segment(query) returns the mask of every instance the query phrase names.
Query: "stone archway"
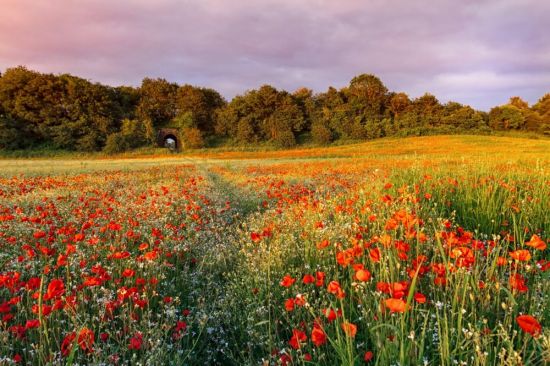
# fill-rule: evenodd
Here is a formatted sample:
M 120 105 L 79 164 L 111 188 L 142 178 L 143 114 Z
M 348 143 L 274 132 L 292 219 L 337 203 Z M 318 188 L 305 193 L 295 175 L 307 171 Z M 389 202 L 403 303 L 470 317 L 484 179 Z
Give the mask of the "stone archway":
M 164 129 L 160 129 L 157 136 L 157 146 L 162 147 L 170 148 L 180 152 L 182 145 L 181 140 L 177 129 L 166 128 Z

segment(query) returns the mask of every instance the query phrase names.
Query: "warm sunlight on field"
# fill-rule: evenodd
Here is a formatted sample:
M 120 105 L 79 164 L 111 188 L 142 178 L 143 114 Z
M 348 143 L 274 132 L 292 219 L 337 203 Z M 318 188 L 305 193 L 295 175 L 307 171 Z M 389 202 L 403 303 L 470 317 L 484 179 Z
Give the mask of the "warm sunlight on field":
M 550 141 L 482 136 L 439 136 L 401 139 L 384 139 L 355 145 L 280 151 L 227 152 L 214 150 L 169 156 L 80 160 L 66 159 L 0 160 L 0 364 L 190 364 L 455 365 L 540 365 L 550 362 L 550 266 L 548 245 L 550 237 Z

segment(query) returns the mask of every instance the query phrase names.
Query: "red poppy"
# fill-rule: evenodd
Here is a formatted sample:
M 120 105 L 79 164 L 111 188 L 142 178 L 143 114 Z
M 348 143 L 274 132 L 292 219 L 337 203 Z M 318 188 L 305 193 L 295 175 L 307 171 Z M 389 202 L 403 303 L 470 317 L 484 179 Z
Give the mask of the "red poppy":
M 37 328 L 40 326 L 40 323 L 38 319 L 34 319 L 30 320 L 27 320 L 25 327 L 26 329 Z
M 402 313 L 406 311 L 406 303 L 404 300 L 400 299 L 391 298 L 385 300 L 385 306 L 392 312 Z
M 529 251 L 527 250 L 521 249 L 511 252 L 510 253 L 510 257 L 511 257 L 516 260 L 521 261 L 528 261 L 531 259 L 531 255 Z
M 527 287 L 525 278 L 521 275 L 518 273 L 516 273 L 511 275 L 509 279 L 509 283 L 511 288 L 520 292 L 526 292 L 528 291 L 528 287 Z
M 285 310 L 289 312 L 294 310 L 295 303 L 293 298 L 290 298 L 285 301 Z
M 294 300 L 295 304 L 298 306 L 305 306 L 306 302 L 306 298 L 301 294 L 297 294 Z
M 324 309 L 323 312 L 326 317 L 327 318 L 329 322 L 331 322 L 335 320 L 339 314 L 332 309 Z
M 292 286 L 295 282 L 296 280 L 289 275 L 285 275 L 280 283 L 280 285 L 284 287 L 288 287 Z
M 177 321 L 176 324 L 175 331 L 178 332 L 187 328 L 187 323 L 184 321 Z
M 370 280 L 371 276 L 371 274 L 368 270 L 364 269 L 359 269 L 355 274 L 356 277 L 358 281 L 360 281 L 365 282 Z
M 526 245 L 534 248 L 538 250 L 545 250 L 547 246 L 545 242 L 538 236 L 537 235 L 533 235 L 530 240 L 530 241 L 525 243 Z
M 339 283 L 336 281 L 332 281 L 328 284 L 327 289 L 327 291 L 330 293 L 334 294 L 338 298 L 343 298 L 345 297 L 345 293 L 344 292 L 341 288 Z
M 369 351 L 366 351 L 364 355 L 364 361 L 366 362 L 370 362 L 373 358 L 374 357 L 373 352 Z
M 421 293 L 416 293 L 414 296 L 415 301 L 421 304 L 424 304 L 427 300 L 426 296 Z
M 62 280 L 58 279 L 54 279 L 49 283 L 46 294 L 44 296 L 44 300 L 48 300 L 56 298 L 63 295 L 65 292 L 64 282 Z
M 318 272 L 320 271 L 316 272 L 316 280 L 315 285 L 319 287 L 323 286 L 324 285 L 325 277 L 325 273 L 323 272 Z
M 128 251 L 124 251 L 122 252 L 116 252 L 113 254 L 111 256 L 112 259 L 124 259 L 130 257 L 130 253 Z
M 136 335 L 130 339 L 130 342 L 128 348 L 130 350 L 140 350 L 142 346 L 143 340 L 142 334 L 138 332 L 138 333 L 134 334 Z
M 313 328 L 311 335 L 311 339 L 315 346 L 319 347 L 321 346 L 327 342 L 327 338 L 325 333 L 322 328 L 318 325 L 316 323 Z
M 251 236 L 251 240 L 255 243 L 259 243 L 257 242 L 261 241 L 261 235 L 259 233 L 253 232 L 249 235 Z
M 521 315 L 516 318 L 517 323 L 521 327 L 523 331 L 530 334 L 534 337 L 538 337 L 541 333 L 542 332 L 542 328 L 540 324 L 533 316 L 529 315 Z
M 316 246 L 318 250 L 324 249 L 324 248 L 328 247 L 330 243 L 329 240 L 325 239 L 318 243 L 317 244 Z
M 302 282 L 305 284 L 310 284 L 315 282 L 315 277 L 309 274 L 307 274 L 303 277 Z
M 158 252 L 155 250 L 148 252 L 143 255 L 144 259 L 149 260 L 151 261 L 156 259 L 158 256 Z
M 346 321 L 341 324 L 341 327 L 345 334 L 350 337 L 353 338 L 356 336 L 357 330 L 357 326 L 351 323 Z
M 131 269 L 126 269 L 122 272 L 122 276 L 127 278 L 132 277 L 135 275 L 135 271 Z
M 292 348 L 297 349 L 301 347 L 301 342 L 303 342 L 307 341 L 307 335 L 302 331 L 294 328 L 292 332 L 293 334 L 289 342 Z
M 89 329 L 85 327 L 79 332 L 79 333 L 77 342 L 81 349 L 87 353 L 89 353 L 93 352 L 93 345 L 95 340 L 94 333 L 94 332 Z
M 87 277 L 83 284 L 83 286 L 91 287 L 96 286 L 100 286 L 103 282 L 101 278 L 97 277 Z
M 381 257 L 381 254 L 379 248 L 373 248 L 369 250 L 369 255 L 372 261 L 375 262 L 379 262 Z
M 70 353 L 72 349 L 73 343 L 76 337 L 76 332 L 71 332 L 73 333 L 70 333 L 64 338 L 62 342 L 61 347 L 62 356 L 67 357 Z

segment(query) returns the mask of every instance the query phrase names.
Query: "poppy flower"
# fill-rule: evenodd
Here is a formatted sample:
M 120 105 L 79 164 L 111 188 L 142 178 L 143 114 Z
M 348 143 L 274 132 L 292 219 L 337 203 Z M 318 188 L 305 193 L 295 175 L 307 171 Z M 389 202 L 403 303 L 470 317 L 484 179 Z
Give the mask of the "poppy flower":
M 94 333 L 94 332 L 89 329 L 85 327 L 79 332 L 79 333 L 77 342 L 81 349 L 87 353 L 89 353 L 93 352 L 93 345 L 95 340 Z
M 295 349 L 299 349 L 301 347 L 301 343 L 307 341 L 307 335 L 302 331 L 297 329 L 293 329 L 292 333 L 293 333 L 291 338 L 289 341 L 290 346 Z
M 74 341 L 76 337 L 76 333 L 72 332 L 67 335 L 63 340 L 61 346 L 61 352 L 63 357 L 67 357 L 70 353 L 72 349 L 73 341 Z
M 373 358 L 374 356 L 372 351 L 366 351 L 364 355 L 364 358 L 363 358 L 365 362 L 370 362 Z
M 319 347 L 321 346 L 327 342 L 327 338 L 325 333 L 321 327 L 317 325 L 314 325 L 311 335 L 311 339 L 313 343 L 315 346 Z
M 538 236 L 537 235 L 533 235 L 530 240 L 530 241 L 525 243 L 526 245 L 538 250 L 545 250 L 547 246 L 545 242 Z
M 511 252 L 510 253 L 510 257 L 518 261 L 528 261 L 531 259 L 531 255 L 529 251 L 527 250 L 521 249 Z
M 128 348 L 130 350 L 140 350 L 142 346 L 143 340 L 142 334 L 138 332 L 138 333 L 134 334 L 136 335 L 130 339 L 130 342 Z
M 338 298 L 343 298 L 345 297 L 345 293 L 344 292 L 341 288 L 339 283 L 336 281 L 332 281 L 328 284 L 327 289 L 327 291 L 330 293 L 334 294 Z
M 379 262 L 381 257 L 381 254 L 379 248 L 373 248 L 369 250 L 369 256 L 373 262 Z
M 158 252 L 155 250 L 148 252 L 143 255 L 144 259 L 151 261 L 155 260 L 158 256 Z
M 328 308 L 330 309 L 325 309 L 322 311 L 328 320 L 330 322 L 334 321 L 337 317 L 340 314 L 334 311 L 335 310 Z
M 306 302 L 306 298 L 301 294 L 297 294 L 294 300 L 295 304 L 298 306 L 305 306 Z
M 390 309 L 391 312 L 402 313 L 406 311 L 406 303 L 404 300 L 400 299 L 391 298 L 385 300 L 385 304 L 386 308 Z
M 96 286 L 100 286 L 103 282 L 100 277 L 87 277 L 83 284 L 83 286 L 90 287 Z
M 111 258 L 114 259 L 124 259 L 130 257 L 130 253 L 128 251 L 124 251 L 122 252 L 116 252 L 111 255 Z
M 519 273 L 515 273 L 510 276 L 509 280 L 509 284 L 512 289 L 517 290 L 520 292 L 526 292 L 528 291 L 528 287 L 527 287 L 525 278 L 520 274 Z
M 126 269 L 122 272 L 122 276 L 127 278 L 132 277 L 135 275 L 135 271 L 131 269 Z
M 415 301 L 421 304 L 424 304 L 427 300 L 426 296 L 421 293 L 416 293 L 414 296 Z
M 325 277 L 326 277 L 324 272 L 318 272 L 320 271 L 316 272 L 316 280 L 315 285 L 318 287 L 320 287 L 324 285 Z
M 309 274 L 305 274 L 302 280 L 302 282 L 305 284 L 310 284 L 315 282 L 315 277 Z
M 295 304 L 294 299 L 292 298 L 290 298 L 285 301 L 285 310 L 289 312 L 294 310 Z
M 324 249 L 324 248 L 328 247 L 330 243 L 329 240 L 325 239 L 318 243 L 317 244 L 316 246 L 318 250 Z
M 371 273 L 368 270 L 364 269 L 359 269 L 355 274 L 356 277 L 358 281 L 366 282 L 367 280 L 368 282 L 371 277 Z
M 30 320 L 27 320 L 25 327 L 26 329 L 37 328 L 40 326 L 40 323 L 38 319 L 34 319 Z
M 251 240 L 255 243 L 257 243 L 261 241 L 261 235 L 259 233 L 253 232 L 250 234 Z
M 176 322 L 175 331 L 178 332 L 182 330 L 185 330 L 187 327 L 187 323 L 184 321 L 178 321 Z
M 537 337 L 541 334 L 542 328 L 540 324 L 537 320 L 537 319 L 530 315 L 521 315 L 516 318 L 517 323 L 524 332 L 531 334 L 533 337 Z
M 281 286 L 285 287 L 289 287 L 293 285 L 295 283 L 296 279 L 292 278 L 290 275 L 285 275 L 280 283 Z
M 44 296 L 44 300 L 48 300 L 56 298 L 63 295 L 65 292 L 64 282 L 62 280 L 58 279 L 53 279 L 48 285 L 47 291 L 45 295 Z
M 357 330 L 357 326 L 352 323 L 346 321 L 341 324 L 341 327 L 345 334 L 350 337 L 353 338 L 356 336 Z

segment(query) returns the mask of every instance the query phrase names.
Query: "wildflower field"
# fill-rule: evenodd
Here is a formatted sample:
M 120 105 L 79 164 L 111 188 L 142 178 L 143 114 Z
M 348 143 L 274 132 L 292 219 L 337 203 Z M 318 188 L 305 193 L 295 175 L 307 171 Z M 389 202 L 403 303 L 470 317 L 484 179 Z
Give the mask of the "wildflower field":
M 361 144 L 297 150 L 233 152 L 210 150 L 178 155 L 128 159 L 0 160 L 0 364 L 59 365 L 63 364 L 152 365 L 540 365 L 550 364 L 550 140 L 471 136 L 436 136 L 404 139 L 384 139 Z

